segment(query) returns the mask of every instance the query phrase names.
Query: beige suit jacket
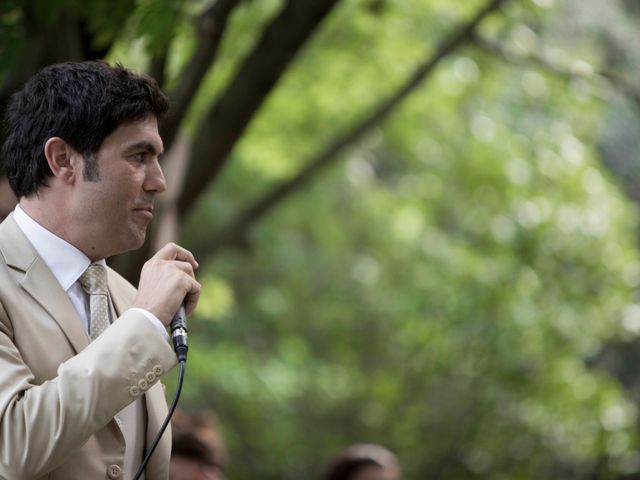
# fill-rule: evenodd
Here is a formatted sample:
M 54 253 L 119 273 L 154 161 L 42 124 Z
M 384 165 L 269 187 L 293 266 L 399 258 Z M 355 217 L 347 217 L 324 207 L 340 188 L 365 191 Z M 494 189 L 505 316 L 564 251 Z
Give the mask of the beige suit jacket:
M 176 365 L 176 355 L 159 331 L 139 312 L 125 311 L 134 299 L 136 289 L 111 269 L 108 274 L 110 295 L 119 318 L 96 340 L 91 343 L 67 295 L 10 215 L 0 226 L 0 479 L 92 480 L 122 478 L 125 439 L 113 415 L 144 394 L 147 413 L 147 447 L 151 444 L 168 410 L 159 377 Z M 147 480 L 167 479 L 169 475 L 170 433 L 166 431 L 145 472 Z

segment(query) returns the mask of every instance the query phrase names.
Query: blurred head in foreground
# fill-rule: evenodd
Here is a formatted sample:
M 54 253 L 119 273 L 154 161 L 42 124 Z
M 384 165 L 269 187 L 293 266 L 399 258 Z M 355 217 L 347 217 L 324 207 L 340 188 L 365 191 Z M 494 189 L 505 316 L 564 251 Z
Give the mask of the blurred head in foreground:
M 172 449 L 170 473 L 170 480 L 226 480 L 227 456 L 226 448 L 218 431 L 216 419 L 211 413 L 205 412 L 187 415 L 183 412 L 176 411 L 172 421 Z
M 323 479 L 324 480 L 401 480 L 401 467 L 396 457 L 393 453 L 381 446 L 372 444 L 356 444 L 351 446 L 344 451 L 332 462 Z

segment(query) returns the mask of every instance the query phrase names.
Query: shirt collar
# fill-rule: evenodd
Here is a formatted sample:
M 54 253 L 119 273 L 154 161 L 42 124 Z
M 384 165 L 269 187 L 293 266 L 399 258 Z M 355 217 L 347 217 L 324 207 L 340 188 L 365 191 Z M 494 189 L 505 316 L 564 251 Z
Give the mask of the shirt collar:
M 62 287 L 66 291 L 73 285 L 92 262 L 87 256 L 74 246 L 45 228 L 29 216 L 18 204 L 13 213 L 14 219 L 19 227 L 30 241 L 35 249 L 54 275 Z M 106 266 L 106 261 L 103 259 L 93 263 L 96 263 Z

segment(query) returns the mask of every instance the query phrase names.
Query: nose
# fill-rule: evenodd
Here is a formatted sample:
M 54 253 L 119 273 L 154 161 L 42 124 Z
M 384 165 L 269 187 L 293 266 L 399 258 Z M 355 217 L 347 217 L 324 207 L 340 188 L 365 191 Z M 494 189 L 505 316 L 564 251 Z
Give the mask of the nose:
M 157 158 L 153 162 L 148 163 L 148 168 L 146 174 L 145 184 L 143 186 L 144 190 L 151 193 L 160 193 L 166 190 L 166 181 L 161 167 Z

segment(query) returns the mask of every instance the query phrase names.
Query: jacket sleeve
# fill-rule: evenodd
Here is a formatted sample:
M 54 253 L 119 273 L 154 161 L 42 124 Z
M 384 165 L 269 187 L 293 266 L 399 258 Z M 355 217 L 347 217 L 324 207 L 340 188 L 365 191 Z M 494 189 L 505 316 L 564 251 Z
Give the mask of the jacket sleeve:
M 175 366 L 176 358 L 170 346 L 150 321 L 139 312 L 128 310 L 82 351 L 59 366 L 56 377 L 39 385 L 34 385 L 34 376 L 23 360 L 13 341 L 12 325 L 4 309 L 0 304 L 0 478 L 18 479 L 39 477 L 56 468 L 84 444 L 92 434 L 102 428 L 121 410 L 142 394 L 138 386 L 140 379 L 149 380 L 148 371 L 157 374 L 150 385 L 156 383 L 161 375 Z

